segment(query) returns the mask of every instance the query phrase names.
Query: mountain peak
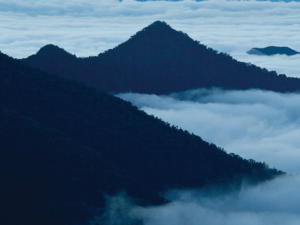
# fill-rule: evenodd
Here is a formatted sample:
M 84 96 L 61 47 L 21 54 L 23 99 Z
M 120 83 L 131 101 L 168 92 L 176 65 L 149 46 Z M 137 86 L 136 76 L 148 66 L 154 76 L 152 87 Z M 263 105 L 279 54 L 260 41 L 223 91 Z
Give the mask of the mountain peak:
M 170 28 L 172 29 L 166 22 L 162 21 L 156 21 L 154 22 L 145 28 L 145 29 L 150 28 Z
M 55 55 L 69 55 L 70 57 L 70 55 L 74 56 L 65 50 L 57 46 L 52 44 L 47 44 L 49 45 L 46 45 L 39 50 L 36 54 L 37 55 L 42 55 L 46 56 Z
M 158 57 L 164 57 L 164 55 L 171 52 L 175 55 L 181 55 L 182 51 L 184 47 L 188 43 L 194 43 L 194 41 L 186 34 L 181 31 L 178 31 L 174 29 L 164 21 L 156 21 L 151 24 L 143 29 L 134 34 L 130 39 L 114 48 L 109 50 L 104 53 L 100 53 L 98 56 L 102 57 L 105 53 L 105 57 L 112 57 L 119 60 L 123 62 L 127 61 L 132 61 L 135 56 L 138 55 L 140 60 L 151 60 Z
M 179 32 L 175 30 L 169 25 L 166 22 L 162 21 L 156 21 L 146 27 L 136 34 L 136 35 L 141 33 L 142 32 L 149 34 L 147 33 L 177 33 Z

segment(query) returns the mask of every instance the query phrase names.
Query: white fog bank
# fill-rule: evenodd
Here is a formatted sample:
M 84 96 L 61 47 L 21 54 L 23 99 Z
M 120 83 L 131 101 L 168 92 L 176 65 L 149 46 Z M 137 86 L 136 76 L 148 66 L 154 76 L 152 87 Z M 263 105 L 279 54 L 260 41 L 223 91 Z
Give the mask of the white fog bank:
M 101 218 L 97 218 L 90 224 L 92 225 L 97 221 L 110 225 L 127 224 L 133 224 L 133 222 L 139 221 L 144 225 L 240 225 L 300 225 L 300 209 L 299 205 L 300 193 L 300 176 L 289 176 L 280 178 L 260 185 L 255 187 L 245 187 L 238 193 L 220 197 L 216 197 L 216 195 L 208 196 L 201 192 L 201 190 L 189 190 L 183 191 L 176 190 L 168 193 L 166 197 L 173 202 L 164 206 L 154 207 L 138 207 L 133 205 L 122 195 L 116 197 L 108 198 L 107 205 L 107 211 Z
M 257 161 L 265 162 L 272 167 L 291 173 L 300 173 L 300 112 L 299 108 L 300 102 L 300 94 L 296 93 L 292 94 L 284 94 L 267 91 L 254 90 L 244 91 L 223 91 L 219 89 L 199 89 L 164 96 L 128 93 L 116 95 L 119 97 L 131 102 L 147 113 L 158 117 L 172 125 L 178 126 L 201 137 L 206 141 L 213 143 L 225 149 L 228 153 L 233 152 L 247 159 L 251 158 Z

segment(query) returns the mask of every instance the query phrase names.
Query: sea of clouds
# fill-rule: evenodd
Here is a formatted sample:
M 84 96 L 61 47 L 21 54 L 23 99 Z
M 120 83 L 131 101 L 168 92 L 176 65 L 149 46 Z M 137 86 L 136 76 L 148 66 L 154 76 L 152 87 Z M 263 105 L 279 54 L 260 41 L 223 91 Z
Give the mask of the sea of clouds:
M 124 93 L 116 96 L 131 102 L 147 113 L 155 116 L 171 124 L 182 128 L 201 137 L 206 141 L 213 143 L 223 148 L 228 152 L 233 152 L 245 158 L 268 163 L 271 167 L 275 167 L 290 173 L 300 173 L 300 113 L 299 109 L 300 93 L 286 94 L 258 90 L 238 91 L 226 91 L 218 89 L 199 89 L 184 92 L 171 94 L 167 96 L 162 96 L 132 93 Z
M 300 224 L 300 214 L 299 201 L 300 195 L 299 191 L 300 185 L 300 176 L 291 176 L 289 177 L 284 177 L 253 187 L 249 187 L 245 186 L 241 191 L 222 196 L 214 193 L 207 194 L 199 190 L 175 190 L 168 193 L 165 197 L 173 202 L 163 206 L 153 207 L 140 207 L 133 204 L 125 195 L 121 195 L 107 198 L 107 206 L 105 214 L 100 217 L 97 217 L 91 220 L 91 225 L 99 224 L 116 225 L 138 224 L 151 225 L 164 225 L 168 224 L 177 225 L 266 225 L 270 224 L 275 225 L 296 225 Z
M 172 203 L 156 207 L 140 207 L 132 204 L 130 200 L 122 195 L 108 198 L 107 203 L 107 212 L 101 217 L 96 217 L 91 223 L 98 221 L 111 225 L 124 224 L 133 224 L 133 222 L 140 222 L 145 225 L 164 225 L 168 224 L 181 225 L 262 225 L 270 224 L 275 225 L 300 225 L 300 209 L 299 205 L 300 195 L 300 176 L 296 174 L 300 173 L 300 114 L 299 107 L 300 93 L 277 93 L 269 91 L 253 90 L 244 91 L 213 89 L 198 89 L 162 96 L 132 93 L 124 93 L 117 96 L 134 104 L 147 113 L 200 136 L 205 140 L 214 143 L 223 148 L 228 152 L 233 152 L 245 158 L 267 162 L 270 166 L 296 175 L 284 176 L 253 187 L 245 185 L 241 191 L 224 195 L 220 195 L 213 190 L 208 194 L 200 190 L 173 190 L 165 195 Z
M 240 1 L 213 0 L 198 2 L 194 0 L 172 1 L 154 1 L 140 2 L 132 0 L 93 0 L 89 1 L 81 0 L 64 1 L 56 0 L 0 0 L 0 51 L 17 58 L 23 58 L 35 53 L 43 46 L 51 43 L 57 45 L 78 56 L 84 57 L 98 54 L 127 40 L 130 36 L 157 20 L 164 20 L 175 29 L 181 30 L 202 43 L 219 51 L 226 52 L 241 61 L 248 62 L 291 76 L 300 77 L 300 71 L 299 67 L 300 55 L 290 57 L 278 55 L 270 57 L 264 56 L 252 56 L 245 53 L 253 47 L 280 46 L 288 46 L 300 52 L 300 23 L 300 2 Z
M 142 2 L 131 0 L 74 0 L 70 1 L 52 0 L 0 0 L 0 51 L 16 58 L 23 58 L 35 53 L 46 44 L 55 44 L 80 57 L 96 55 L 125 41 L 133 34 L 157 20 L 164 20 L 175 29 L 183 31 L 196 40 L 219 51 L 228 53 L 238 60 L 251 63 L 289 76 L 300 77 L 300 55 L 290 57 L 278 55 L 272 57 L 249 55 L 245 53 L 253 47 L 286 46 L 300 52 L 300 1 L 283 2 L 259 1 L 237 1 L 215 0 L 197 2 L 193 0 L 173 1 L 150 1 Z M 218 89 L 199 89 L 165 96 L 147 95 L 131 93 L 118 94 L 118 97 L 130 101 L 146 112 L 200 136 L 205 140 L 216 144 L 229 152 L 233 152 L 246 158 L 267 162 L 270 166 L 292 173 L 300 173 L 300 113 L 299 109 L 300 93 L 285 94 L 255 90 L 243 91 L 225 91 Z M 255 187 L 244 187 L 241 192 L 221 197 L 202 193 L 201 190 L 175 190 L 164 196 L 173 202 L 164 206 L 156 207 L 139 207 L 134 205 L 124 195 L 107 198 L 107 212 L 100 218 L 95 218 L 90 224 L 105 221 L 108 225 L 130 224 L 134 221 L 141 221 L 146 225 L 242 225 L 283 225 L 300 225 L 300 178 L 295 175 L 274 180 Z

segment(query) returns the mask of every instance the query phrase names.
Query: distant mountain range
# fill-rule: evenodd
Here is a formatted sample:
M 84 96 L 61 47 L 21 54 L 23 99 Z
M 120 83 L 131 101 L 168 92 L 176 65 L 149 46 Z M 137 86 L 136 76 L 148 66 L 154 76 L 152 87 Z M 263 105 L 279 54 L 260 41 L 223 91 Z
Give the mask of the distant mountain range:
M 48 45 L 42 48 L 36 54 L 20 61 L 26 64 L 38 68 L 52 74 L 56 74 L 62 77 L 79 81 L 108 93 L 131 92 L 161 94 L 184 91 L 189 89 L 202 88 L 218 87 L 226 89 L 236 89 L 243 90 L 257 88 L 255 89 L 269 90 L 279 92 L 291 92 L 300 90 L 300 79 L 287 77 L 284 75 L 279 75 L 274 71 L 269 71 L 248 63 L 239 62 L 226 53 L 220 53 L 199 43 L 190 38 L 187 34 L 173 29 L 164 22 L 157 21 L 135 34 L 127 41 L 114 48 L 100 54 L 96 57 L 79 58 L 54 45 Z
M 229 154 L 212 144 L 207 143 L 199 137 L 172 126 L 139 110 L 128 102 L 102 92 L 95 88 L 50 74 L 23 64 L 19 61 L 0 53 L 0 213 L 1 223 L 6 225 L 17 224 L 87 224 L 90 217 L 103 214 L 106 194 L 112 195 L 124 190 L 138 205 L 162 205 L 167 201 L 159 194 L 174 188 L 203 188 L 217 185 L 220 191 L 230 187 L 239 189 L 245 181 L 252 184 L 272 179 L 285 173 L 269 168 L 266 164 L 244 159 L 234 154 Z M 69 69 L 73 77 L 79 69 L 78 78 L 82 78 L 81 71 L 94 71 L 87 62 L 97 62 L 98 58 L 79 59 L 53 46 L 48 46 L 40 51 L 37 56 L 43 59 L 52 59 L 52 63 L 64 63 L 66 71 L 62 70 L 66 76 Z M 112 68 L 114 62 L 128 67 L 136 65 L 134 61 L 130 64 L 132 58 L 128 57 L 126 62 L 120 61 L 108 52 L 104 60 L 111 63 L 107 68 Z M 161 61 L 171 62 L 169 58 L 174 56 L 166 54 L 157 60 L 164 65 Z M 157 30 L 159 25 L 164 30 L 167 25 L 157 22 L 151 29 Z M 186 35 L 175 32 L 175 38 L 180 37 Z M 105 68 L 106 64 L 102 63 L 98 68 Z M 88 81 L 90 73 L 86 73 L 85 77 Z M 152 63 L 141 59 L 145 64 Z M 166 32 L 174 32 L 168 28 Z M 142 51 L 138 47 L 135 51 Z M 118 61 L 113 61 L 111 57 Z
M 253 48 L 247 52 L 248 54 L 259 55 L 265 55 L 270 56 L 278 54 L 284 55 L 291 56 L 295 55 L 300 54 L 300 53 L 292 49 L 287 47 L 283 47 L 269 46 L 270 47 L 262 48 Z

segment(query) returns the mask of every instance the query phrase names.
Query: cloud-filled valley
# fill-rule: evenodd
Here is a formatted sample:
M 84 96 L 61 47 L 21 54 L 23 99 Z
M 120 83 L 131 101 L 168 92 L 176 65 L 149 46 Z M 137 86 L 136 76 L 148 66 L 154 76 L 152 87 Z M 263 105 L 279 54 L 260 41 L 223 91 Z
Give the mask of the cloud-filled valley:
M 266 1 L 262 2 L 256 1 L 206 1 L 198 2 L 191 0 L 186 0 L 178 2 L 162 1 L 155 1 L 139 2 L 132 0 L 116 1 L 106 0 L 86 2 L 82 0 L 63 2 L 55 0 L 47 1 L 32 0 L 28 1 L 0 1 L 0 11 L 1 23 L 0 50 L 5 53 L 17 58 L 23 58 L 35 53 L 43 46 L 51 43 L 57 45 L 78 56 L 87 56 L 96 55 L 125 41 L 132 35 L 156 20 L 164 20 L 177 30 L 181 30 L 202 43 L 219 51 L 226 52 L 239 60 L 253 64 L 291 76 L 299 76 L 299 56 L 288 57 L 282 56 L 265 57 L 251 56 L 245 53 L 253 47 L 264 47 L 272 45 L 279 46 L 288 46 L 300 52 L 299 38 L 300 34 L 299 23 L 300 19 L 299 12 L 300 2 L 272 2 Z
M 209 142 L 214 143 L 223 148 L 228 152 L 233 152 L 245 158 L 266 162 L 271 166 L 292 173 L 300 173 L 300 142 L 299 138 L 300 132 L 300 116 L 297 102 L 300 102 L 300 96 L 298 93 L 290 94 L 284 94 L 257 90 L 241 91 L 223 91 L 219 89 L 205 90 L 207 89 L 200 89 L 163 96 L 130 93 L 120 94 L 118 96 L 131 102 L 146 112 L 183 129 L 200 136 L 205 140 Z
M 250 187 L 246 185 L 239 193 L 235 192 L 225 195 L 218 195 L 216 192 L 206 193 L 200 190 L 174 190 L 165 195 L 172 202 L 163 206 L 157 207 L 138 207 L 134 205 L 122 194 L 118 196 L 107 198 L 107 210 L 104 215 L 91 221 L 93 225 L 97 222 L 104 222 L 109 225 L 126 224 L 131 224 L 138 221 L 146 225 L 163 225 L 167 224 L 182 225 L 196 225 L 200 224 L 213 225 L 264 225 L 268 224 L 277 225 L 295 225 L 300 223 L 299 198 L 300 176 L 290 176 L 274 180 L 255 187 Z

